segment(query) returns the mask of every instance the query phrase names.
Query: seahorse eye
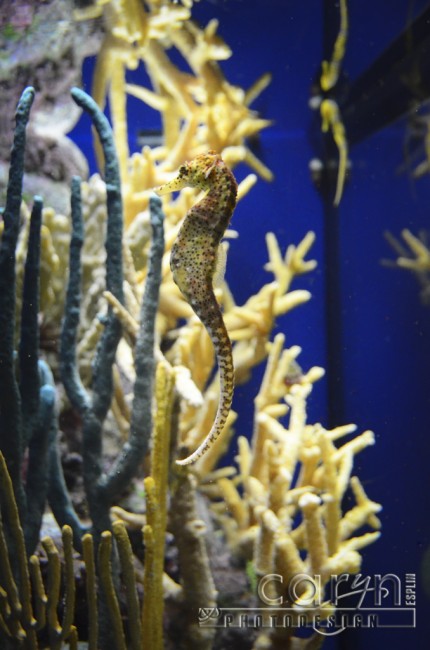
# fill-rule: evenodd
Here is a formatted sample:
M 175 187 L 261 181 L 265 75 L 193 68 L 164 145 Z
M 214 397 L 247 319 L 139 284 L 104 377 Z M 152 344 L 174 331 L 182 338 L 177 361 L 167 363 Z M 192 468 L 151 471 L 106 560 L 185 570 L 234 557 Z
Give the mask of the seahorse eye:
M 186 175 L 188 170 L 187 169 L 187 165 L 184 164 L 180 166 L 178 172 L 178 177 L 180 178 Z

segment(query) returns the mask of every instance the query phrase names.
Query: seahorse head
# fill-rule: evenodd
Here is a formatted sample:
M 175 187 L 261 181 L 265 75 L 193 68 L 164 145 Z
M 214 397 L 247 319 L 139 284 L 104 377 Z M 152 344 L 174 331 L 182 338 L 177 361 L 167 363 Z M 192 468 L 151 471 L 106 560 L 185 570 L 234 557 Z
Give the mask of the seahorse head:
M 211 174 L 219 162 L 222 162 L 221 156 L 214 151 L 208 151 L 208 152 L 197 156 L 192 160 L 181 165 L 178 171 L 178 175 L 172 180 L 159 187 L 155 188 L 155 192 L 160 195 L 180 190 L 185 187 L 195 187 L 204 190 L 211 188 Z

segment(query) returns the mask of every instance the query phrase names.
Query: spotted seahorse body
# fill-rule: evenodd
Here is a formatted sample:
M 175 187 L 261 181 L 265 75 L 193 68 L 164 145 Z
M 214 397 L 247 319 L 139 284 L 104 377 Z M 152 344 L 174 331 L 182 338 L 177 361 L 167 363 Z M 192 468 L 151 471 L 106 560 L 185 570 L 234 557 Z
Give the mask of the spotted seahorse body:
M 177 178 L 154 190 L 160 194 L 176 191 L 186 186 L 207 190 L 205 197 L 189 210 L 172 248 L 170 264 L 175 282 L 207 330 L 214 346 L 219 367 L 220 385 L 220 399 L 214 424 L 201 445 L 188 457 L 177 462 L 183 465 L 193 463 L 205 453 L 221 433 L 227 419 L 231 405 L 234 387 L 234 372 L 231 343 L 225 326 L 220 308 L 215 297 L 212 283 L 215 270 L 219 244 L 229 223 L 236 204 L 237 184 L 233 175 L 220 156 L 214 152 L 210 151 L 181 166 Z

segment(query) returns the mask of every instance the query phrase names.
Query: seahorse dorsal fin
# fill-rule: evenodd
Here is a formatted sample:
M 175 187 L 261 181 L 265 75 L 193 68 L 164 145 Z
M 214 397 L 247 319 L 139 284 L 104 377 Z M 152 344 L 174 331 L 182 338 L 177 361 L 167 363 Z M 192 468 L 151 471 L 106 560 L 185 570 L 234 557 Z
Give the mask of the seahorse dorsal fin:
M 217 251 L 217 255 L 214 274 L 212 281 L 214 288 L 219 288 L 224 280 L 226 269 L 227 258 L 227 254 L 229 246 L 227 242 L 222 242 L 219 246 Z

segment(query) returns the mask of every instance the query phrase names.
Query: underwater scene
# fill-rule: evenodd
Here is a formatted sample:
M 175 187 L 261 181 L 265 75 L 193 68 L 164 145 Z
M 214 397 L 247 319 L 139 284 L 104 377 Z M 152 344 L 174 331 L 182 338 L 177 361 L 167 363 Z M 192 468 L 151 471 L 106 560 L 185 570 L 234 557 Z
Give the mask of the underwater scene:
M 430 1 L 265 0 L 0 0 L 0 650 L 361 650 L 427 648 L 430 589 Z

